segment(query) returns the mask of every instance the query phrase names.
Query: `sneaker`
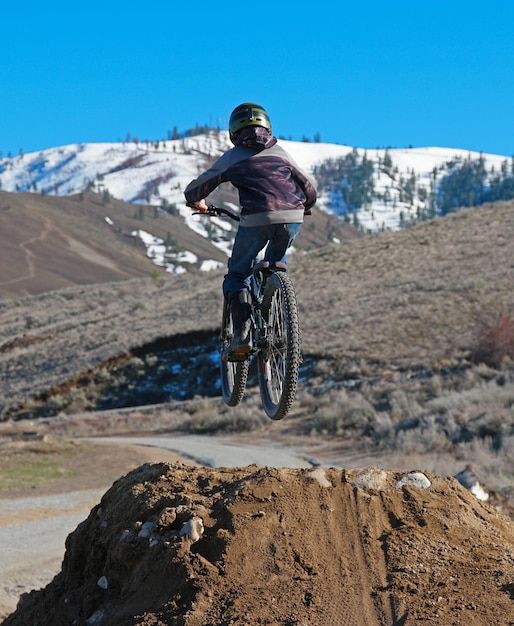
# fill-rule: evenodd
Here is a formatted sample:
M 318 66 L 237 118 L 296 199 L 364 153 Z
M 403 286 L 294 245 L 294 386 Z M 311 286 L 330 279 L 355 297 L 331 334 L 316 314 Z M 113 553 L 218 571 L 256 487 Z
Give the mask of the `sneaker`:
M 233 338 L 230 344 L 227 348 L 224 356 L 225 360 L 232 361 L 236 361 L 245 360 L 252 349 L 251 323 L 248 319 L 243 325 L 243 327 L 235 330 Z

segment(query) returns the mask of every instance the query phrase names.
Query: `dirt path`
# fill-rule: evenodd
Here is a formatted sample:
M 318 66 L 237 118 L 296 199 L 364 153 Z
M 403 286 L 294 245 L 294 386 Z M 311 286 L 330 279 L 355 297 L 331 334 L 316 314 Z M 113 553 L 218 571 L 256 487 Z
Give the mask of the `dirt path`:
M 231 438 L 220 438 L 201 436 L 179 436 L 169 437 L 160 435 L 155 437 L 149 436 L 119 437 L 97 438 L 89 441 L 106 442 L 121 444 L 135 444 L 170 451 L 197 464 L 209 467 L 241 467 L 253 464 L 263 467 L 310 467 L 321 462 L 293 447 L 286 447 L 282 445 L 274 445 L 270 442 L 262 443 L 246 444 Z
M 100 499 L 104 490 L 94 489 L 53 496 L 43 496 L 11 500 L 0 500 L 0 549 L 1 559 L 0 616 L 14 609 L 20 594 L 44 586 L 49 583 L 60 569 L 66 537 L 86 518 L 90 510 Z
M 28 272 L 26 275 L 10 280 L 11 281 L 0 282 L 0 286 L 5 286 L 10 285 L 27 280 L 34 279 L 36 274 L 36 268 L 35 263 L 36 255 L 30 250 L 30 246 L 35 243 L 46 240 L 53 227 L 49 220 L 43 216 L 44 226 L 40 234 L 22 242 L 20 242 L 19 246 L 23 251 Z

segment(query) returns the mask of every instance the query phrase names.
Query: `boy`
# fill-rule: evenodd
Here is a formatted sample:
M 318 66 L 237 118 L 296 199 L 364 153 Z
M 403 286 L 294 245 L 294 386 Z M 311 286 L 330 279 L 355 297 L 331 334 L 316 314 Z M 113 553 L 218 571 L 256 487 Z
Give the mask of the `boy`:
M 230 117 L 229 134 L 234 147 L 221 156 L 211 167 L 188 185 L 184 193 L 188 205 L 201 212 L 208 210 L 205 198 L 222 182 L 230 182 L 238 189 L 241 209 L 239 226 L 223 284 L 223 294 L 230 307 L 234 330 L 234 336 L 228 350 L 228 360 L 232 353 L 249 353 L 252 348 L 250 316 L 251 312 L 251 299 L 248 289 L 253 263 L 257 254 L 267 245 L 264 260 L 274 263 L 280 261 L 285 262 L 287 249 L 291 246 L 299 231 L 304 215 L 309 213 L 317 198 L 314 181 L 301 169 L 278 143 L 272 132 L 271 122 L 267 113 L 262 107 L 254 103 L 243 103 L 234 109 Z

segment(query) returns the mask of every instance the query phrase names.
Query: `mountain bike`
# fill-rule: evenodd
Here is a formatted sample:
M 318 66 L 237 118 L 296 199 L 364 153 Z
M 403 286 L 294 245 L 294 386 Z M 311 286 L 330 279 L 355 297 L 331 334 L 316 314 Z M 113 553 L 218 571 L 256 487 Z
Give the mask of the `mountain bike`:
M 267 261 L 255 262 L 250 280 L 252 337 L 252 350 L 247 354 L 227 356 L 228 348 L 233 336 L 233 329 L 229 304 L 224 300 L 220 338 L 220 362 L 222 394 L 225 403 L 230 406 L 237 406 L 242 400 L 247 384 L 250 361 L 254 356 L 257 362 L 258 381 L 263 408 L 268 417 L 274 420 L 280 420 L 288 413 L 294 401 L 296 394 L 300 364 L 302 360 L 298 310 L 296 295 L 293 283 L 286 273 L 286 264 L 281 262 L 271 263 Z M 224 216 L 239 222 L 239 216 L 227 209 L 210 204 L 208 210 L 200 215 L 220 217 Z

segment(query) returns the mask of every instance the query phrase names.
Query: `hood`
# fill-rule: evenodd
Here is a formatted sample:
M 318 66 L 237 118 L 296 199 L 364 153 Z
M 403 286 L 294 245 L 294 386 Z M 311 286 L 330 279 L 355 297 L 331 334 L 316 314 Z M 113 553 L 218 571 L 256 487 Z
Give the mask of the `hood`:
M 243 128 L 237 135 L 234 142 L 235 146 L 242 146 L 258 150 L 269 148 L 277 143 L 277 139 L 272 135 L 270 131 L 263 127 L 257 126 L 250 126 L 252 127 Z

